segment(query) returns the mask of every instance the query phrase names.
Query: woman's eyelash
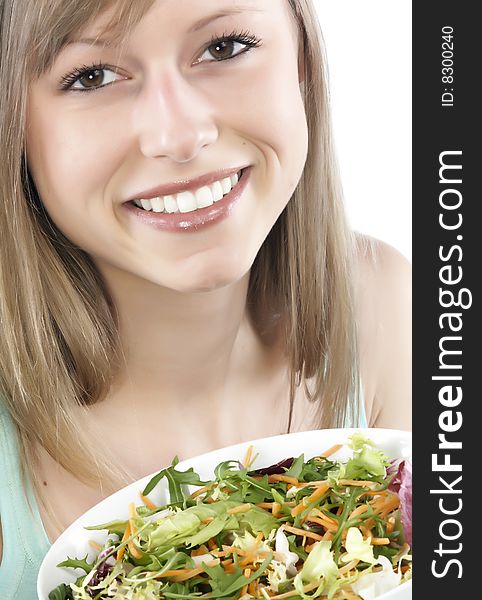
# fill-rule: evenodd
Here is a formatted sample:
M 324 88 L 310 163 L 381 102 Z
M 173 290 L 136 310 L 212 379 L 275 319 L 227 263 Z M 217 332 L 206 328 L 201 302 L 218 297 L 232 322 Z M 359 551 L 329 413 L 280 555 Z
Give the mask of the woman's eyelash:
M 116 69 L 113 67 L 105 64 L 101 62 L 97 62 L 90 65 L 83 65 L 80 67 L 76 68 L 71 72 L 61 77 L 60 82 L 60 90 L 68 90 L 75 82 L 88 73 L 96 71 L 109 70 L 116 72 Z M 91 89 L 86 88 L 85 90 L 75 90 L 78 91 L 91 91 Z M 92 88 L 93 90 L 101 88 Z
M 229 33 L 225 33 L 220 36 L 216 35 L 212 37 L 210 42 L 206 48 L 207 49 L 214 45 L 226 42 L 232 41 L 240 43 L 246 45 L 248 49 L 260 46 L 262 42 L 261 40 L 246 30 L 238 32 L 234 30 Z
M 211 61 L 206 62 L 220 62 L 233 59 L 235 57 L 261 45 L 261 40 L 247 31 L 233 31 L 229 33 L 225 33 L 220 36 L 215 35 L 205 47 L 204 53 L 211 48 L 227 43 L 236 43 L 244 45 L 245 48 L 233 55 L 223 58 L 215 58 Z M 74 70 L 61 77 L 60 82 L 60 90 L 67 91 L 81 78 L 87 74 L 97 71 L 109 70 L 115 72 L 115 67 L 99 62 L 88 65 L 83 65 L 74 69 Z M 77 88 L 73 91 L 87 92 L 88 91 L 96 91 L 110 84 L 106 84 L 95 87 L 81 89 Z

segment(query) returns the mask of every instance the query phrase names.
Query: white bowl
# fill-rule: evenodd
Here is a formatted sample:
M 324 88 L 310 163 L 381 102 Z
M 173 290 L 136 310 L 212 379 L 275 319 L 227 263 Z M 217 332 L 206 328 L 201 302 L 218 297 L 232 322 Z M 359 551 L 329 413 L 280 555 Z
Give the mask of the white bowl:
M 412 455 L 411 443 L 412 437 L 410 432 L 388 429 L 326 429 L 269 437 L 222 448 L 179 463 L 175 469 L 184 471 L 192 466 L 202 479 L 212 479 L 215 466 L 219 463 L 230 459 L 242 461 L 250 444 L 254 445 L 254 454 L 258 455 L 253 465 L 254 468 L 266 467 L 288 457 L 296 457 L 303 453 L 306 459 L 318 455 L 334 445 L 347 442 L 349 436 L 356 432 L 362 432 L 391 458 L 402 458 L 411 459 Z M 48 595 L 58 584 L 74 582 L 84 571 L 75 572 L 71 569 L 59 568 L 55 566 L 69 557 L 84 557 L 87 553 L 90 561 L 96 554 L 89 544 L 90 539 L 102 545 L 107 537 L 107 531 L 87 531 L 85 527 L 119 519 L 127 519 L 129 515 L 129 502 L 141 503 L 139 494 L 158 471 L 118 491 L 101 502 L 82 515 L 63 532 L 48 551 L 41 565 L 38 577 L 37 588 L 39 600 L 48 600 Z M 407 600 L 412 597 L 410 580 L 391 592 L 378 596 L 377 600 Z M 166 481 L 164 478 L 149 496 L 158 505 L 165 504 L 168 500 Z M 332 457 L 344 461 L 351 456 L 350 450 L 344 447 Z M 165 466 L 161 464 L 159 471 Z

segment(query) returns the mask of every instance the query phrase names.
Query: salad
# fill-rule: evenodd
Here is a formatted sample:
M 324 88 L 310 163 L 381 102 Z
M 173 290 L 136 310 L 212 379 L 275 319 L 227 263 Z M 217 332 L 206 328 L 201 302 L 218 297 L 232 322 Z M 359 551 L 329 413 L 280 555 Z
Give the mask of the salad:
M 176 470 L 178 459 L 151 479 L 140 495 L 141 505 L 129 505 L 130 518 L 92 526 L 88 530 L 105 530 L 109 533 L 103 546 L 92 543 L 96 551 L 95 559 L 69 557 L 57 566 L 77 569 L 82 572 L 74 583 L 60 585 L 50 592 L 49 600 L 94 600 L 110 599 L 147 600 L 195 598 L 210 600 L 272 600 L 321 598 L 351 600 L 370 600 L 396 587 L 411 577 L 411 507 L 412 503 L 411 464 L 405 460 L 392 461 L 363 434 L 357 433 L 348 438 L 352 457 L 345 463 L 330 459 L 343 445 L 337 445 L 308 460 L 302 455 L 259 470 L 252 468 L 255 458 L 251 445 L 242 464 L 234 460 L 222 462 L 215 467 L 213 480 L 203 482 L 193 468 L 183 471 Z M 167 480 L 170 503 L 157 507 L 148 496 L 163 478 Z

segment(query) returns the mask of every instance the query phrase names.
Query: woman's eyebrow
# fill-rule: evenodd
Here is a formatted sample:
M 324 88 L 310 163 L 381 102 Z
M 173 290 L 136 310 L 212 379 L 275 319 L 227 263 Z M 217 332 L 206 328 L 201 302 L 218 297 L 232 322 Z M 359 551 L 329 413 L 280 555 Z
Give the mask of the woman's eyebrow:
M 249 6 L 237 6 L 222 10 L 199 20 L 189 28 L 188 33 L 191 33 L 199 30 L 213 22 L 224 17 L 248 12 L 259 13 L 265 12 L 264 10 L 251 5 Z M 75 38 L 68 40 L 65 46 L 75 44 L 79 44 L 97 46 L 114 46 L 115 42 L 109 37 L 97 36 L 99 37 L 89 37 Z
M 201 29 L 212 22 L 221 18 L 235 14 L 239 14 L 247 12 L 261 13 L 265 11 L 261 8 L 257 8 L 252 5 L 248 6 L 238 6 L 240 5 L 234 7 L 220 11 L 208 16 L 201 19 L 194 24 L 189 28 L 188 33 L 192 33 Z

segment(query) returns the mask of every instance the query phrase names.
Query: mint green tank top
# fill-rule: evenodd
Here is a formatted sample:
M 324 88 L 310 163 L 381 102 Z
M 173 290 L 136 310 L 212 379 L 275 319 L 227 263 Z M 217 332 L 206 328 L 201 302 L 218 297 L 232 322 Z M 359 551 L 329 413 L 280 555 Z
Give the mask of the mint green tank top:
M 41 520 L 36 500 L 29 481 L 26 497 L 21 478 L 21 471 L 16 430 L 9 413 L 0 398 L 0 515 L 2 530 L 4 551 L 0 567 L 0 600 L 37 600 L 36 583 L 38 573 L 42 560 L 51 546 Z M 366 429 L 367 423 L 363 399 L 361 397 L 358 423 L 358 427 Z M 354 426 L 353 421 L 346 426 Z
M 27 496 L 22 484 L 19 451 L 15 425 L 0 398 L 0 517 L 2 529 L 3 553 L 0 569 L 0 600 L 37 600 L 36 581 L 40 565 L 50 546 L 30 484 L 27 489 Z

